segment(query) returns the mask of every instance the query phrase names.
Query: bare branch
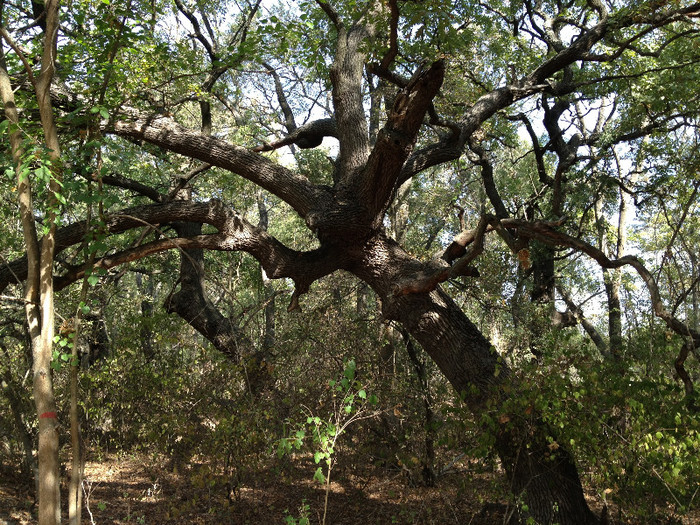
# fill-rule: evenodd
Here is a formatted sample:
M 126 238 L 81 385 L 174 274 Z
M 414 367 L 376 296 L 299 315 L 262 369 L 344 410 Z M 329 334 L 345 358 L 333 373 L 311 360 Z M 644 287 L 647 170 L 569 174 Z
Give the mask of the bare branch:
M 293 112 L 289 104 L 281 82 L 279 74 L 276 71 L 271 65 L 263 61 L 262 64 L 273 78 L 275 86 L 276 95 L 285 120 L 285 126 L 288 133 L 292 133 L 297 128 Z
M 435 289 L 441 282 L 461 276 L 479 276 L 478 271 L 470 265 L 483 251 L 485 234 L 492 229 L 490 225 L 497 219 L 491 215 L 484 215 L 480 220 L 477 228 L 473 231 L 469 249 L 464 251 L 463 255 L 450 266 L 446 265 L 443 259 L 431 262 L 426 269 L 409 278 L 398 282 L 395 287 L 393 294 L 396 297 L 416 293 L 427 293 Z
M 557 282 L 556 288 L 559 292 L 567 307 L 574 315 L 595 345 L 596 347 L 603 356 L 610 356 L 611 354 L 608 347 L 603 339 L 591 322 L 587 320 L 580 306 L 575 303 L 570 293 Z
M 303 149 L 318 147 L 326 136 L 338 138 L 338 130 L 335 119 L 330 118 L 313 121 L 296 128 L 283 138 L 276 141 L 258 146 L 252 149 L 253 152 L 259 152 L 270 151 L 293 144 Z
M 586 254 L 597 262 L 601 267 L 611 269 L 630 265 L 635 269 L 644 282 L 650 294 L 652 306 L 655 315 L 662 319 L 672 330 L 680 335 L 689 336 L 700 342 L 700 334 L 672 315 L 666 310 L 657 285 L 651 273 L 636 256 L 625 256 L 612 260 L 607 257 L 604 252 L 580 239 L 575 238 L 554 229 L 554 227 L 543 221 L 539 222 L 530 222 L 517 219 L 507 219 L 500 221 L 503 227 L 516 229 L 519 233 L 553 246 L 566 246 Z
M 316 2 L 328 17 L 335 27 L 339 30 L 344 27 L 342 21 L 339 16 L 337 12 L 330 4 L 330 0 L 316 0 Z

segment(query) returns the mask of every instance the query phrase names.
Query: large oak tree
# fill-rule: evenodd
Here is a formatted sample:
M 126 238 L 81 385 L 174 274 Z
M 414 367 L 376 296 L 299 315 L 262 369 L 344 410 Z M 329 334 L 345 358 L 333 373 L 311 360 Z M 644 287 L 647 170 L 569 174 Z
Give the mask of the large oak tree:
M 179 288 L 165 304 L 231 358 L 245 360 L 252 393 L 271 387 L 265 352 L 251 353 L 244 335 L 211 301 L 205 287 L 205 251 L 244 251 L 256 259 L 269 279 L 289 279 L 295 284 L 289 308 L 299 308 L 313 283 L 337 271 L 347 271 L 375 291 L 385 319 L 396 322 L 422 346 L 475 415 L 493 414 L 495 445 L 513 493 L 527 505 L 527 513 L 540 523 L 582 524 L 598 521 L 587 505 L 571 450 L 551 445 L 556 436 L 538 412 L 510 413 L 511 400 L 521 395 L 509 364 L 441 286 L 441 282 L 474 277 L 487 237 L 499 236 L 503 247 L 534 267 L 532 301 L 545 302 L 554 322 L 566 322 L 554 310 L 554 248 L 566 247 L 570 254 L 585 254 L 608 271 L 630 265 L 648 286 L 654 311 L 694 349 L 700 335 L 664 307 L 655 279 L 639 259 L 596 247 L 566 216 L 579 217 L 591 209 L 603 187 L 594 176 L 622 144 L 631 149 L 647 137 L 679 132 L 692 135 L 697 116 L 697 96 L 688 91 L 687 81 L 696 75 L 699 5 L 686 2 L 642 2 L 634 6 L 598 0 L 506 3 L 411 1 L 303 2 L 285 11 L 250 2 L 240 7 L 175 1 L 172 7 L 131 1 L 128 6 L 73 6 L 64 15 L 58 54 L 60 78 L 53 85 L 54 106 L 61 109 L 64 147 L 74 151 L 74 173 L 138 196 L 140 203 L 104 211 L 99 222 L 78 219 L 55 232 L 55 254 L 98 236 L 103 244 L 125 232 L 149 226 L 136 244 L 125 248 L 114 244 L 95 259 L 62 264 L 53 283 L 58 291 L 98 268 L 107 269 L 171 249 L 181 252 Z M 466 165 L 478 171 L 489 206 L 434 259 L 417 259 L 387 232 L 387 211 L 422 173 L 447 171 Z M 224 171 L 246 180 L 284 202 L 303 220 L 317 247 L 304 251 L 285 245 L 268 232 L 266 220 L 256 226 L 215 194 L 196 194 L 198 181 L 209 178 L 210 190 Z M 85 136 L 113 151 L 140 151 L 161 159 L 176 153 L 183 169 L 166 189 L 93 166 Z M 531 159 L 534 190 L 523 190 L 522 206 L 510 206 L 494 173 L 500 131 L 519 129 Z M 303 175 L 278 152 L 318 147 L 327 136 L 335 140 L 329 177 Z M 3 24 L 12 34 L 16 55 L 42 33 L 43 15 L 27 6 L 6 8 Z M 271 107 L 258 103 L 246 113 L 235 106 L 269 96 L 280 122 L 252 137 L 237 132 L 235 127 L 249 129 L 255 107 L 266 118 Z M 27 257 L 0 267 L 0 290 L 28 279 Z M 677 83 L 677 102 L 642 95 L 661 83 Z M 27 85 L 17 57 L 6 68 L 18 89 Z M 627 191 L 630 181 L 621 175 L 612 185 Z M 316 116 L 299 125 L 302 112 Z M 25 119 L 32 120 L 32 104 L 27 105 Z M 572 301 L 569 322 L 578 314 Z

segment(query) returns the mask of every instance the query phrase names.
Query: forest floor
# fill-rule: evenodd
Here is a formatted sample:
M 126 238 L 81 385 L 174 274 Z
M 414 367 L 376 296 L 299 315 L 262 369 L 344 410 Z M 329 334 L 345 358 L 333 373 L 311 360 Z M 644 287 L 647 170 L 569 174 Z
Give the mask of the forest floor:
M 88 461 L 85 470 L 85 500 L 87 511 L 83 511 L 82 522 L 86 524 L 163 524 L 167 523 L 259 525 L 297 524 L 292 518 L 308 517 L 311 525 L 322 522 L 325 488 L 312 478 L 316 467 L 310 460 L 298 458 L 284 465 L 256 471 L 249 479 L 234 488 L 222 481 L 208 464 L 192 462 L 176 474 L 167 462 L 144 454 L 106 455 L 98 461 Z M 498 501 L 498 477 L 489 472 L 467 474 L 465 470 L 442 477 L 433 488 L 410 482 L 406 473 L 376 468 L 359 471 L 351 466 L 341 466 L 333 472 L 329 496 L 326 523 L 334 525 L 377 524 L 429 524 L 490 525 L 503 523 L 507 507 L 504 501 Z M 36 507 L 26 483 L 0 471 L 0 525 L 32 524 L 36 522 Z M 663 522 L 692 525 L 699 522 L 689 519 Z

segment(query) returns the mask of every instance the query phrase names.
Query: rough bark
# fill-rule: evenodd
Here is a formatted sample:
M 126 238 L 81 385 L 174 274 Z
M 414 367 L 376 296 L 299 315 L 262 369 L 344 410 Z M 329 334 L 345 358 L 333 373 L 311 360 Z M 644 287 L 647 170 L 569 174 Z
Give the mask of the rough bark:
M 528 418 L 506 412 L 503 403 L 518 392 L 507 367 L 490 343 L 447 294 L 438 288 L 430 292 L 395 296 L 393 283 L 402 276 L 412 275 L 421 264 L 409 256 L 391 239 L 378 235 L 367 242 L 357 254 L 358 264 L 350 269 L 373 288 L 382 300 L 384 317 L 398 322 L 420 343 L 479 420 L 488 412 L 497 423 L 495 433 L 496 447 L 508 476 L 511 489 L 516 497 L 528 505 L 530 515 L 540 523 L 583 524 L 598 522 L 585 502 L 577 470 L 572 457 L 563 446 L 553 449 L 550 442 L 557 437 L 535 414 Z

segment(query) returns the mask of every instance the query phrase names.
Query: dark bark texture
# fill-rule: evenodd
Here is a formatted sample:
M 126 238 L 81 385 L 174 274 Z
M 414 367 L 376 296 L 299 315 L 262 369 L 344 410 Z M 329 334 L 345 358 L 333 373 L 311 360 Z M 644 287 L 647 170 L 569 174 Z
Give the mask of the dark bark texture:
M 366 245 L 363 252 L 366 259 L 358 268 L 357 275 L 372 286 L 382 300 L 384 316 L 400 323 L 421 345 L 469 406 L 477 419 L 486 415 L 497 424 L 494 429 L 496 449 L 508 476 L 509 485 L 516 499 L 526 504 L 529 510 L 522 514 L 523 520 L 532 515 L 539 523 L 584 524 L 597 523 L 584 498 L 579 476 L 573 459 L 563 446 L 551 446 L 557 436 L 534 414 L 524 419 L 521 414 L 511 414 L 504 407 L 510 396 L 517 395 L 517 384 L 513 383 L 507 365 L 501 359 L 490 343 L 447 294 L 438 288 L 429 293 L 394 296 L 391 284 L 400 278 L 399 274 L 410 271 L 416 262 L 390 239 L 379 236 Z

